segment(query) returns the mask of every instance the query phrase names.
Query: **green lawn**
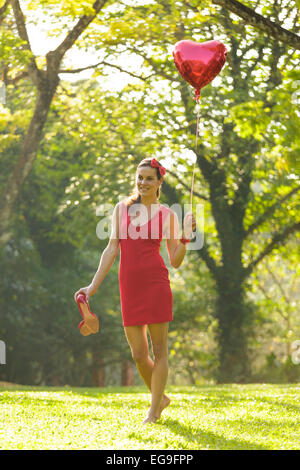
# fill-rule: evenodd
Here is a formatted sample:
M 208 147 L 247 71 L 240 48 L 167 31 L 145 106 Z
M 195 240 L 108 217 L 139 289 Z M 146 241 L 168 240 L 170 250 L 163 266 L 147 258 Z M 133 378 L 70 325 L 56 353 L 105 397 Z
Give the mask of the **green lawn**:
M 300 449 L 299 384 L 289 385 L 259 384 L 243 385 L 234 385 L 186 387 L 169 386 L 166 393 L 171 399 L 171 404 L 163 413 L 160 420 L 155 424 L 141 425 L 150 404 L 150 395 L 146 388 L 140 387 L 79 388 L 26 387 L 0 388 L 0 449 L 176 449 L 222 449 L 243 450 Z

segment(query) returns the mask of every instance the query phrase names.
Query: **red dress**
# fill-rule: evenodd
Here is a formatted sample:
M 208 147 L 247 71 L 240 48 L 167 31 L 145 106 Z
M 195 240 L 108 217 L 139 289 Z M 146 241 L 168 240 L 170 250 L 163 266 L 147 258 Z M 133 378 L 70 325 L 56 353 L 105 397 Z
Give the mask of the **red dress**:
M 120 243 L 119 284 L 123 326 L 131 326 L 173 321 L 173 296 L 170 285 L 168 270 L 159 251 L 163 234 L 162 230 L 164 221 L 170 211 L 167 207 L 160 205 L 160 209 L 144 224 L 138 227 L 130 222 L 129 207 L 122 201 L 121 208 Z

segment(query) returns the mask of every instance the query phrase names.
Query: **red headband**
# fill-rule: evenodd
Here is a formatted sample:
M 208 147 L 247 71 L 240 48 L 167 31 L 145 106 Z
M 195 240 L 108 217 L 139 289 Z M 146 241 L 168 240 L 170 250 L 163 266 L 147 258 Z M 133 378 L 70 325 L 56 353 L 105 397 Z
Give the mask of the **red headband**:
M 159 168 L 159 173 L 160 171 L 161 176 L 164 176 L 166 172 L 166 170 L 163 166 L 159 164 L 157 160 L 154 157 L 151 161 L 151 167 L 154 167 Z

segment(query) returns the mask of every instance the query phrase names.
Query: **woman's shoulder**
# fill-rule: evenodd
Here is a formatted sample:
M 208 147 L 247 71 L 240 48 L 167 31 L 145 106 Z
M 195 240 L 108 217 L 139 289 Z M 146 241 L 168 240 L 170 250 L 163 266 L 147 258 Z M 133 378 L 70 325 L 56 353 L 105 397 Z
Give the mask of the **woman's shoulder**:
M 127 203 L 126 199 L 124 199 L 120 200 L 120 201 L 116 203 L 115 207 L 118 208 L 122 208 L 126 207 L 125 208 L 127 207 Z
M 169 239 L 171 230 L 177 232 L 178 230 L 179 225 L 178 218 L 176 212 L 168 207 L 164 206 L 163 205 L 162 209 L 164 213 L 163 220 L 163 230 L 164 238 L 165 238 Z
M 117 202 L 116 201 L 113 212 L 117 217 L 124 213 L 124 210 L 125 212 L 127 206 L 126 205 L 126 200 L 124 199 L 125 200 L 121 200 Z
M 160 207 L 162 210 L 163 211 L 167 214 L 171 213 L 172 211 L 170 208 L 162 204 L 160 204 Z
M 166 224 L 167 223 L 169 223 L 170 219 L 173 218 L 178 219 L 176 212 L 170 208 L 166 206 L 162 205 L 161 204 L 161 209 L 162 209 Z

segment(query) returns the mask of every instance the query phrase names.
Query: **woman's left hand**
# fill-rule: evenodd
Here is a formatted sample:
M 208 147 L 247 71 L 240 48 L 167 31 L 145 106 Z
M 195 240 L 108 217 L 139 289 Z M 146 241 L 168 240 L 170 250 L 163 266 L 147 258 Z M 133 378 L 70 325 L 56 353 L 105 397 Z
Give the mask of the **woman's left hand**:
M 191 238 L 192 232 L 195 230 L 196 226 L 196 221 L 194 216 L 192 212 L 188 212 L 185 217 L 184 219 L 183 226 L 183 234 L 184 238 Z

